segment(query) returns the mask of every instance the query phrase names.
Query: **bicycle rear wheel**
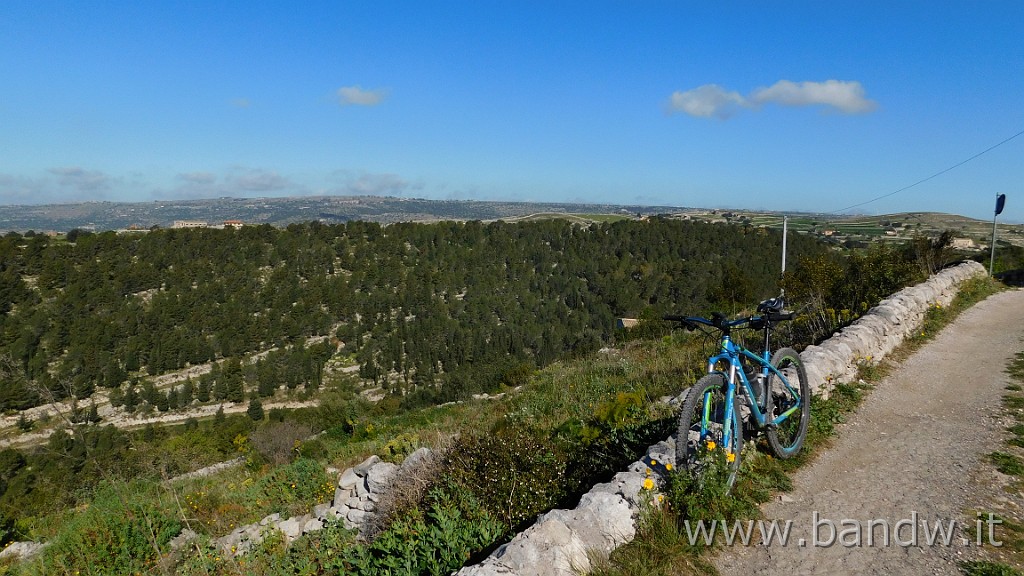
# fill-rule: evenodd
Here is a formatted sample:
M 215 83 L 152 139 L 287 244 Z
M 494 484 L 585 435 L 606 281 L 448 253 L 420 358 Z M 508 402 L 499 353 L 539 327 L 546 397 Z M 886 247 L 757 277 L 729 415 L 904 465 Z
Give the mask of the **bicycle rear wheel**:
M 725 415 L 726 380 L 721 374 L 708 374 L 701 378 L 690 390 L 683 404 L 676 439 L 676 463 L 679 468 L 688 470 L 699 476 L 703 476 L 712 464 L 712 458 L 725 458 L 728 473 L 727 484 L 730 488 L 734 483 L 740 466 L 743 437 L 738 406 L 735 400 L 731 415 Z M 730 431 L 730 443 L 726 445 L 724 438 L 727 425 Z
M 791 348 L 783 348 L 776 351 L 771 358 L 771 365 L 784 375 L 788 385 L 773 373 L 769 373 L 766 398 L 768 420 L 772 421 L 780 416 L 789 412 L 788 416 L 778 424 L 767 428 L 766 435 L 770 449 L 779 458 L 790 458 L 798 453 L 806 436 L 810 415 L 810 406 L 811 396 L 805 368 L 797 352 Z

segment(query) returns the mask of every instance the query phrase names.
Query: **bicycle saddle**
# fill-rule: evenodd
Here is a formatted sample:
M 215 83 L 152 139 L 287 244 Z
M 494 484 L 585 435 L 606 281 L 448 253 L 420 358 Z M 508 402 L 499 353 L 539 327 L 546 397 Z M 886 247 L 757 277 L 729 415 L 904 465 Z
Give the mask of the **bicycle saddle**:
M 784 308 L 785 304 L 784 300 L 781 296 L 762 301 L 757 307 L 757 313 L 774 314 L 779 314 Z

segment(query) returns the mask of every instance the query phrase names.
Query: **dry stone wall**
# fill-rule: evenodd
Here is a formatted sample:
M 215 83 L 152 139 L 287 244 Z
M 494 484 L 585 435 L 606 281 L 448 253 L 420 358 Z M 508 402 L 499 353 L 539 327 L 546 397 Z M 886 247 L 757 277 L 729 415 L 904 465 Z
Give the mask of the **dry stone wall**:
M 315 506 L 310 513 L 295 517 L 283 518 L 277 513 L 263 518 L 260 522 L 238 527 L 229 534 L 217 539 L 215 543 L 226 553 L 238 555 L 244 554 L 261 541 L 268 530 L 276 530 L 282 533 L 288 544 L 304 534 L 321 530 L 329 522 L 342 522 L 345 527 L 362 532 L 366 522 L 374 511 L 383 494 L 389 489 L 392 478 L 417 466 L 431 454 L 428 448 L 420 448 L 405 458 L 400 466 L 389 462 L 385 462 L 376 456 L 371 456 L 358 465 L 343 471 L 339 474 L 334 496 L 331 502 Z
M 835 382 L 849 381 L 856 376 L 859 362 L 876 362 L 883 358 L 920 326 L 929 307 L 936 305 L 946 306 L 953 300 L 962 282 L 970 278 L 987 274 L 984 266 L 976 262 L 970 261 L 941 271 L 922 283 L 902 290 L 883 300 L 851 325 L 846 327 L 818 346 L 810 346 L 800 354 L 806 366 L 811 388 L 815 392 L 826 397 Z
M 574 510 L 555 510 L 541 516 L 534 525 L 499 548 L 481 563 L 458 571 L 457 576 L 573 576 L 588 572 L 594 557 L 606 557 L 615 548 L 631 540 L 635 534 L 637 517 L 644 499 L 656 503 L 659 495 L 645 488 L 645 481 L 659 470 L 661 462 L 675 462 L 674 438 L 649 447 L 647 455 L 616 476 L 611 482 L 596 486 L 582 498 Z M 966 262 L 938 273 L 923 283 L 900 291 L 881 302 L 863 317 L 818 346 L 810 346 L 800 355 L 806 366 L 812 389 L 819 394 L 827 394 L 835 382 L 847 381 L 855 376 L 858 362 L 870 357 L 872 361 L 878 361 L 890 352 L 920 325 L 928 308 L 936 304 L 945 306 L 951 302 L 963 281 L 986 273 L 985 267 L 975 262 Z

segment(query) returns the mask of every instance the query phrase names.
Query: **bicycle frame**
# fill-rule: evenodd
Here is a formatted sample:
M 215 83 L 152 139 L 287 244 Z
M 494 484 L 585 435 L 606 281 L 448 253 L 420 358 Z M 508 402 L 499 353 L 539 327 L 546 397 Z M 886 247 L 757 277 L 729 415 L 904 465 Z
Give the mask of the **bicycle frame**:
M 741 384 L 749 400 L 747 403 L 759 428 L 776 426 L 802 407 L 804 400 L 790 384 L 784 374 L 771 365 L 769 348 L 768 331 L 766 327 L 765 350 L 762 355 L 756 354 L 733 341 L 727 330 L 723 332 L 720 342 L 720 353 L 708 358 L 708 374 L 721 374 L 726 382 L 724 415 L 734 414 L 737 385 L 737 381 Z M 747 377 L 740 361 L 743 356 L 758 365 L 766 383 L 770 374 L 776 376 L 790 392 L 798 399 L 797 403 L 769 422 L 758 404 L 756 395 Z M 737 432 L 732 429 L 732 418 L 723 417 L 723 440 L 726 446 L 731 445 L 732 434 Z M 704 403 L 705 411 L 701 426 L 701 438 L 707 434 L 706 423 L 710 421 L 710 398 L 706 398 Z M 724 361 L 728 366 L 727 370 L 715 370 L 716 366 Z M 766 387 L 764 394 L 771 393 Z

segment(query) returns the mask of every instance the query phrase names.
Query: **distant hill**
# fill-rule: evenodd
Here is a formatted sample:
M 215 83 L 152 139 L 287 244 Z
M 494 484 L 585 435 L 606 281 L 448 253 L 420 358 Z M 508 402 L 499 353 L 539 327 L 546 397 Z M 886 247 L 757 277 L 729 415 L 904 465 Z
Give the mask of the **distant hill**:
M 246 224 L 269 224 L 280 226 L 297 222 L 320 221 L 324 223 L 341 223 L 354 220 L 363 220 L 384 223 L 407 221 L 468 220 L 488 220 L 524 217 L 540 213 L 605 215 L 616 214 L 631 216 L 681 211 L 679 207 L 570 203 L 550 204 L 546 203 L 433 200 L 370 196 L 347 197 L 335 196 L 266 198 L 230 198 L 143 202 L 138 203 L 110 202 L 28 206 L 4 206 L 0 214 L 0 231 L 48 231 L 65 232 L 75 228 L 98 231 L 133 228 L 171 227 L 175 221 L 205 222 L 213 226 L 232 220 L 239 220 Z
M 229 198 L 140 202 L 92 202 L 73 204 L 5 206 L 0 211 L 0 234 L 11 231 L 66 232 L 76 228 L 94 231 L 163 228 L 173 227 L 176 221 L 220 227 L 230 221 L 239 221 L 245 225 L 266 224 L 277 226 L 314 221 L 329 224 L 360 220 L 388 224 L 398 222 L 429 222 L 443 220 L 532 220 L 558 217 L 578 221 L 603 222 L 661 214 L 698 221 L 735 223 L 757 227 L 782 228 L 783 213 L 667 206 L 566 203 L 505 202 L 462 200 L 435 200 L 374 196 L 319 196 L 278 198 Z M 877 216 L 788 213 L 790 231 L 815 235 L 834 243 L 861 244 L 875 240 L 902 241 L 919 234 L 934 235 L 952 229 L 958 237 L 972 240 L 974 249 L 985 248 L 991 237 L 991 223 L 957 215 L 928 212 L 913 212 Z M 999 223 L 999 240 L 1024 247 L 1024 226 Z

